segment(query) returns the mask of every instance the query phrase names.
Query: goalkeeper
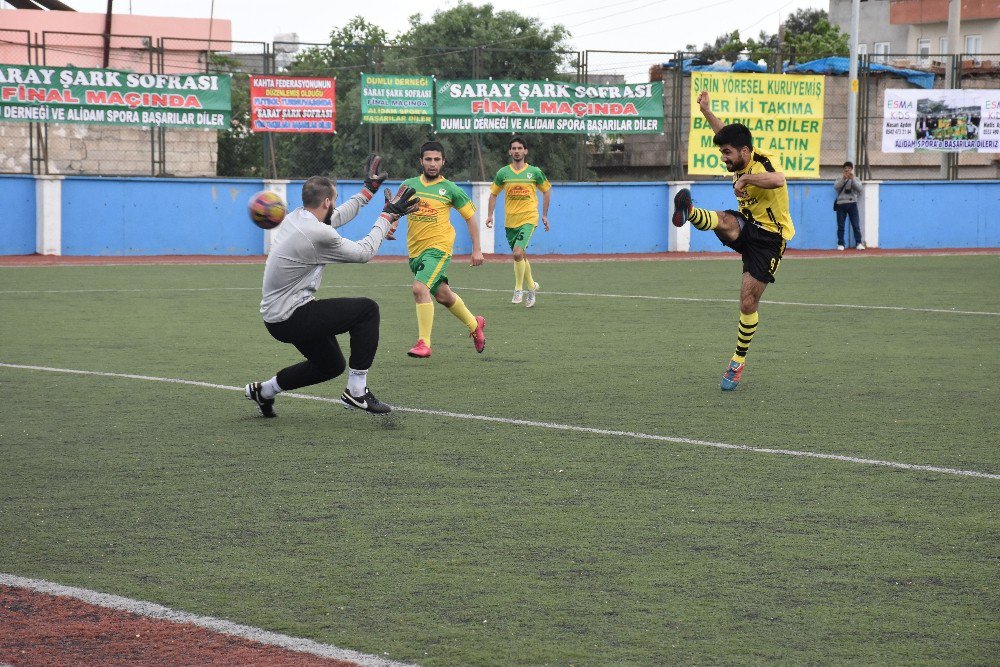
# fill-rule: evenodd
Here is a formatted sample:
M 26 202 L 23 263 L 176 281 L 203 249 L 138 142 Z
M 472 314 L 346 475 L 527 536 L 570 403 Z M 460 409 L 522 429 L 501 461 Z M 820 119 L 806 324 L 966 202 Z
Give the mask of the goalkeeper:
M 354 218 L 379 190 L 388 174 L 380 170 L 381 158 L 372 156 L 367 160 L 363 190 L 335 209 L 336 188 L 329 178 L 318 176 L 310 177 L 302 187 L 302 207 L 290 212 L 277 229 L 265 266 L 260 310 L 269 333 L 278 341 L 294 345 L 305 358 L 302 362 L 282 369 L 268 381 L 247 383 L 244 396 L 256 404 L 263 417 L 275 417 L 274 404 L 276 394 L 328 381 L 348 370 L 347 386 L 340 399 L 345 407 L 380 414 L 391 412 L 390 406 L 377 399 L 367 386 L 367 376 L 378 348 L 380 315 L 378 304 L 370 298 L 346 298 L 314 299 L 326 265 L 333 263 L 366 263 L 374 257 L 385 238 L 390 238 L 401 217 L 416 210 L 419 205 L 414 189 L 403 186 L 393 197 L 386 188 L 384 208 L 368 234 L 357 242 L 342 237 L 336 230 Z M 350 336 L 349 366 L 335 337 L 344 333 Z

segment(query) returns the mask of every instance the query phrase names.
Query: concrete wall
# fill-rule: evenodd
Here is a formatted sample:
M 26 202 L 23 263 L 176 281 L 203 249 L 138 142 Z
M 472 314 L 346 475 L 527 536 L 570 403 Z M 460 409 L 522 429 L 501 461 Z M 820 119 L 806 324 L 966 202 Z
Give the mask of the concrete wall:
M 76 124 L 46 124 L 41 127 L 47 139 L 48 170 L 49 174 L 70 175 L 148 176 L 154 174 L 152 138 L 155 131 L 150 128 Z M 218 131 L 197 129 L 167 129 L 165 172 L 175 177 L 216 176 L 218 146 Z M 26 173 L 30 172 L 28 124 L 24 123 L 0 124 L 0 135 L 9 141 L 5 146 L 9 151 L 0 156 L 0 166 L 5 170 Z
M 124 256 L 175 254 L 257 255 L 265 252 L 266 235 L 249 221 L 245 207 L 252 194 L 265 188 L 265 182 L 245 179 L 184 179 L 0 176 L 0 196 L 7 206 L 0 220 L 0 255 L 45 254 Z M 556 183 L 549 215 L 553 231 L 536 230 L 530 252 L 541 254 L 600 254 L 664 252 L 669 250 L 716 251 L 724 249 L 713 234 L 684 228 L 685 235 L 671 234 L 671 183 Z M 868 182 L 862 212 L 865 241 L 878 248 L 1000 247 L 1000 181 Z M 832 181 L 791 181 L 789 189 L 791 211 L 797 234 L 788 247 L 804 249 L 832 249 L 837 244 Z M 729 180 L 698 181 L 690 186 L 697 206 L 719 210 L 735 207 Z M 509 253 L 503 229 L 503 198 L 496 210 L 496 230 L 480 229 L 484 252 Z M 356 219 L 339 230 L 351 240 L 366 235 L 382 207 L 376 202 L 366 207 Z M 488 183 L 459 184 L 473 199 L 481 227 L 485 218 Z M 455 254 L 469 254 L 472 245 L 465 222 L 453 211 L 451 220 L 457 231 Z M 299 206 L 302 180 L 267 185 L 285 192 L 290 209 Z M 382 255 L 406 256 L 405 220 L 395 240 L 384 243 Z M 361 182 L 340 182 L 340 202 L 359 191 Z

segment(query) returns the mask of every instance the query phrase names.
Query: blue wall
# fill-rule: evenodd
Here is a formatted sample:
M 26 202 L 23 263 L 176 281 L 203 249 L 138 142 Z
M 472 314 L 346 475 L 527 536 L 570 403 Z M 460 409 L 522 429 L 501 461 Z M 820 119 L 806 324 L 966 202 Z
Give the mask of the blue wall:
M 668 189 L 665 184 L 646 184 L 607 183 L 597 187 L 592 184 L 559 184 L 555 186 L 550 214 L 551 230 L 547 234 L 541 224 L 533 235 L 530 248 L 534 254 L 619 253 L 662 252 L 667 248 L 669 208 Z M 357 239 L 367 233 L 382 207 L 378 200 L 374 200 L 354 221 L 339 230 L 346 238 Z M 504 230 L 504 198 L 502 194 L 498 199 L 494 220 L 495 238 L 494 248 L 483 248 L 483 252 L 510 253 Z M 466 221 L 453 210 L 450 218 L 456 230 L 455 254 L 469 254 L 472 248 Z M 406 255 L 406 222 L 404 218 L 396 234 L 398 242 L 385 242 L 379 252 L 384 255 Z M 340 181 L 338 185 L 338 199 L 342 202 L 360 189 L 360 182 Z M 289 207 L 301 205 L 292 201 L 294 188 L 297 195 L 301 182 L 288 185 Z M 472 189 L 470 183 L 458 183 L 459 187 L 471 197 Z M 401 182 L 393 181 L 385 184 L 395 192 Z M 489 210 L 477 211 L 477 219 L 484 220 Z
M 69 177 L 62 181 L 62 229 L 63 255 L 133 255 L 188 254 L 254 255 L 263 253 L 263 232 L 249 222 L 245 206 L 251 195 L 264 188 L 261 181 L 238 179 L 172 179 Z M 530 245 L 532 253 L 645 253 L 666 251 L 671 207 L 666 183 L 558 183 L 554 186 L 550 211 L 551 231 L 537 230 Z M 924 182 L 883 182 L 880 186 L 880 248 L 1000 247 L 1000 181 Z M 797 234 L 788 246 L 794 248 L 833 249 L 836 242 L 832 181 L 792 181 L 789 188 L 791 211 Z M 0 186 L 4 207 L 0 223 L 0 255 L 32 254 L 35 250 L 35 180 L 31 176 L 0 176 Z M 719 210 L 735 207 L 730 180 L 698 181 L 691 188 L 697 206 Z M 381 210 L 381 195 L 340 231 L 351 240 L 364 236 Z M 691 251 L 724 251 L 714 234 L 691 230 Z M 509 253 L 503 229 L 504 205 L 500 196 L 495 217 L 495 246 L 483 251 Z M 457 254 L 469 254 L 472 246 L 465 221 L 453 210 Z M 406 224 L 404 219 L 394 241 L 384 243 L 380 254 L 406 256 Z M 361 181 L 342 181 L 337 185 L 341 203 L 360 189 Z M 300 206 L 301 180 L 287 185 L 289 208 Z M 459 186 L 471 196 L 471 184 L 464 183 Z M 386 183 L 395 191 L 400 182 Z M 476 212 L 482 220 L 487 211 Z
M 913 181 L 908 182 L 886 182 L 881 185 L 879 194 L 880 222 L 880 248 L 972 247 L 1000 247 L 1000 181 L 980 181 L 957 187 L 938 181 Z
M 788 244 L 788 248 L 813 249 L 832 249 L 836 247 L 836 219 L 832 207 L 835 196 L 832 181 L 789 181 L 789 207 L 796 232 L 794 237 Z M 695 206 L 715 210 L 736 209 L 731 180 L 696 182 L 691 188 Z M 691 228 L 691 251 L 718 251 L 726 249 L 713 233 L 705 233 Z
M 384 195 L 378 194 L 358 215 L 353 221 L 338 229 L 339 233 L 349 239 L 356 240 L 368 234 L 374 222 L 381 212 L 384 204 Z M 395 233 L 396 241 L 384 241 L 379 251 L 379 255 L 408 256 L 406 240 L 407 222 L 404 217 Z M 470 254 L 472 247 L 467 225 L 464 219 L 453 209 L 451 213 L 451 221 L 456 230 L 455 254 Z M 362 181 L 337 181 L 338 204 L 342 203 L 358 192 L 362 186 Z M 288 184 L 288 204 L 290 209 L 301 205 L 300 192 L 303 180 Z M 388 181 L 383 185 L 383 189 L 388 188 L 395 194 L 402 181 Z M 458 183 L 460 188 L 471 198 L 471 185 L 467 183 Z M 492 250 L 483 248 L 483 252 L 488 253 Z M 477 211 L 477 216 L 484 215 Z
M 250 255 L 263 253 L 263 233 L 249 222 L 246 211 L 248 199 L 264 187 L 260 181 L 212 179 L 167 179 L 137 178 L 121 179 L 80 177 L 64 179 L 62 186 L 62 233 L 63 255 L 130 255 L 193 254 Z
M 3 203 L 0 209 L 0 255 L 22 255 L 35 253 L 36 247 L 36 187 L 34 178 L 30 176 L 1 176 L 0 181 L 0 199 Z
M 549 216 L 551 231 L 546 233 L 541 224 L 532 237 L 530 251 L 535 254 L 554 253 L 563 254 L 586 253 L 629 253 L 662 252 L 667 248 L 669 213 L 668 188 L 666 184 L 632 183 L 606 183 L 597 188 L 591 184 L 574 183 L 570 184 L 558 183 L 553 186 Z M 496 235 L 496 251 L 510 253 L 503 228 L 503 207 L 498 205 L 495 219 Z

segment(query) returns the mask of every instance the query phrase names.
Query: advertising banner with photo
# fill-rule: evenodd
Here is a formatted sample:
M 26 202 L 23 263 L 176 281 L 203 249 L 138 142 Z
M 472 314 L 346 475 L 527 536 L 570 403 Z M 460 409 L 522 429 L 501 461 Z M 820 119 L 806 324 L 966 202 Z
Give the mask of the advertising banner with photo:
M 1000 89 L 953 89 L 929 90 L 888 89 L 885 94 L 882 146 L 883 153 L 942 152 L 957 152 L 1000 153 Z
M 433 124 L 433 77 L 420 75 L 366 74 L 361 73 L 361 105 L 362 123 L 387 124 Z
M 295 77 L 284 75 L 250 75 L 251 127 L 254 132 L 329 133 L 334 133 L 336 117 L 335 78 L 311 77 Z
M 11 65 L 0 65 L 0 121 L 89 124 L 224 129 L 229 129 L 231 114 L 231 79 L 229 74 L 147 74 L 105 69 Z
M 603 85 L 540 81 L 471 80 L 446 81 L 437 80 L 435 84 L 436 117 L 434 129 L 438 132 L 500 132 L 521 133 L 540 132 L 594 134 L 662 134 L 664 113 L 662 82 L 635 84 L 611 84 Z
M 688 173 L 693 174 L 718 175 L 727 172 L 718 149 L 713 143 L 714 133 L 700 111 L 697 99 L 702 90 L 708 92 L 712 111 L 724 124 L 742 123 L 750 129 L 756 148 L 777 157 L 781 170 L 786 176 L 818 178 L 824 113 L 824 77 L 808 75 L 752 74 L 709 72 L 691 72 L 691 121 L 688 148 Z

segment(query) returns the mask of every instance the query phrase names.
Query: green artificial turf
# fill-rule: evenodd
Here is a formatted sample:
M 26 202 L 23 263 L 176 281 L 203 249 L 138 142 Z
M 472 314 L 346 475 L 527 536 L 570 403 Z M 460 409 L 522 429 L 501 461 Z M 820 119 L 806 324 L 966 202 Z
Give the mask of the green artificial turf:
M 787 259 L 767 293 L 740 390 L 723 394 L 718 379 L 735 345 L 740 264 L 732 260 L 533 264 L 542 291 L 535 309 L 510 304 L 511 266 L 498 262 L 476 269 L 454 263 L 450 280 L 472 311 L 487 316 L 487 351 L 477 356 L 463 326 L 443 308 L 436 309 L 432 359 L 414 360 L 405 355 L 417 335 L 405 263 L 329 267 L 319 297 L 368 295 L 382 305 L 381 347 L 368 383 L 379 398 L 400 408 L 387 420 L 347 411 L 333 403 L 278 397 L 278 420 L 262 420 L 240 388 L 300 359 L 293 348 L 270 339 L 257 314 L 262 266 L 133 266 L 0 269 L 0 363 L 189 380 L 217 387 L 0 366 L 0 571 L 141 599 L 423 665 L 900 664 L 989 664 L 1000 660 L 997 596 L 1000 480 L 609 434 L 608 430 L 1000 474 L 997 428 L 1000 256 Z M 335 400 L 345 385 L 340 378 L 297 392 Z M 498 418 L 486 422 L 443 413 Z

